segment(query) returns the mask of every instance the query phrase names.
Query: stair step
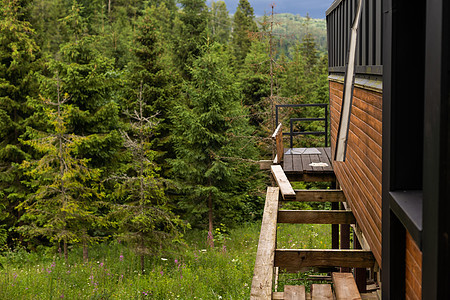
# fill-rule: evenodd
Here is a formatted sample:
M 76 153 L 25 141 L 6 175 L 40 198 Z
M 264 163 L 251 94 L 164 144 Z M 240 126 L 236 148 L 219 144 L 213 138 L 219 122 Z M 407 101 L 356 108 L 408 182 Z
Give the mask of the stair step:
M 306 268 L 315 267 L 327 267 L 372 268 L 375 264 L 375 260 L 373 254 L 369 251 L 349 249 L 275 249 L 274 266 L 280 268 L 280 271 L 286 271 L 290 273 L 301 271 Z
M 334 189 L 322 189 L 320 190 L 293 190 L 296 194 L 296 199 L 293 201 L 310 202 L 345 202 L 346 200 L 345 196 L 342 190 Z
M 303 224 L 356 224 L 356 219 L 351 211 L 337 210 L 279 210 L 277 220 L 278 223 Z
M 306 295 L 305 288 L 303 285 L 299 286 L 290 285 L 286 285 L 285 287 L 284 285 L 284 300 L 304 300 L 306 299 Z
M 354 278 L 352 273 L 332 273 L 332 277 L 336 296 L 336 300 L 361 300 L 361 296 L 359 292 Z
M 311 294 L 312 300 L 333 300 L 333 296 L 332 289 L 330 284 L 312 284 L 311 287 Z

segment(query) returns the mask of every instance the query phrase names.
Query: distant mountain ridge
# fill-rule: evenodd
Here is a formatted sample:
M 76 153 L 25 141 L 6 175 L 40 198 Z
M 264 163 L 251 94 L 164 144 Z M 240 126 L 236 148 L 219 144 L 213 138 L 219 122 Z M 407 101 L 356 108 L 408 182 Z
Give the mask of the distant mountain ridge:
M 274 33 L 281 38 L 280 46 L 286 51 L 293 45 L 295 45 L 297 41 L 301 42 L 306 33 L 309 32 L 314 36 L 317 47 L 320 53 L 326 53 L 327 49 L 326 19 L 314 19 L 288 13 L 274 14 Z M 260 28 L 264 18 L 263 16 L 255 18 Z M 268 16 L 268 17 L 270 21 L 270 16 Z

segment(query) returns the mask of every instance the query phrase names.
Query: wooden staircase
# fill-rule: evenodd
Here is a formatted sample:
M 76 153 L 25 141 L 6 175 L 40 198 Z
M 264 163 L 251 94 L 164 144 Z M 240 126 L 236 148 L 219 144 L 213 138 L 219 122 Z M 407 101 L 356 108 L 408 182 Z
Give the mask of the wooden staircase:
M 361 296 L 355 283 L 353 275 L 350 273 L 332 273 L 334 291 L 334 295 L 331 284 L 311 284 L 311 293 L 306 293 L 305 286 L 285 286 L 284 292 L 277 292 L 273 293 L 272 299 L 283 300 L 304 300 L 308 299 L 315 300 L 359 300 L 365 299 L 367 300 L 371 299 L 368 295 Z
M 277 269 L 287 272 L 296 273 L 306 268 L 319 267 L 364 268 L 374 268 L 375 260 L 371 251 L 354 249 L 276 249 L 277 223 L 302 224 L 356 224 L 355 218 L 351 211 L 343 210 L 280 210 L 280 203 L 284 201 L 329 202 L 346 202 L 342 190 L 294 190 L 280 165 L 271 165 L 271 170 L 273 177 L 277 183 L 278 187 L 268 187 L 256 259 L 251 291 L 251 299 L 378 299 L 367 295 L 360 295 L 352 273 L 332 273 L 333 289 L 330 284 L 311 284 L 311 293 L 306 293 L 304 286 L 285 286 L 284 292 L 273 291 L 273 286 L 277 276 Z

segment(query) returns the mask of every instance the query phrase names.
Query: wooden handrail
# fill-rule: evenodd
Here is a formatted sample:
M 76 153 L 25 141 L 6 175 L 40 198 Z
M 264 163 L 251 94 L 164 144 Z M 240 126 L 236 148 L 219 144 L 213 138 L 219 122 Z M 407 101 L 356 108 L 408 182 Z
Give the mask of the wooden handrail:
M 276 156 L 274 160 L 274 164 L 278 164 L 282 162 L 284 151 L 283 140 L 282 123 L 279 123 L 277 127 L 272 136 L 272 138 L 275 142 L 276 146 Z

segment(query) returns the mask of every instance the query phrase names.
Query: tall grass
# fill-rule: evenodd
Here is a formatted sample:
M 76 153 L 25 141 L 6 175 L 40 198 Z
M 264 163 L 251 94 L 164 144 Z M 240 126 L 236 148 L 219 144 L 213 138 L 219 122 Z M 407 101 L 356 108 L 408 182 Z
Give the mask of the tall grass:
M 260 227 L 259 223 L 245 225 L 228 232 L 223 228 L 216 233 L 215 248 L 207 248 L 206 231 L 193 230 L 186 235 L 187 245 L 176 251 L 166 252 L 162 255 L 149 257 L 146 262 L 145 273 L 140 271 L 139 258 L 125 245 L 116 241 L 90 247 L 90 262 L 83 263 L 81 249 L 72 249 L 67 264 L 60 253 L 28 253 L 23 250 L 5 253 L 0 258 L 0 299 L 180 299 L 248 299 L 249 297 Z M 321 248 L 329 243 L 329 233 L 325 227 L 280 225 L 278 229 L 278 247 L 291 248 Z

